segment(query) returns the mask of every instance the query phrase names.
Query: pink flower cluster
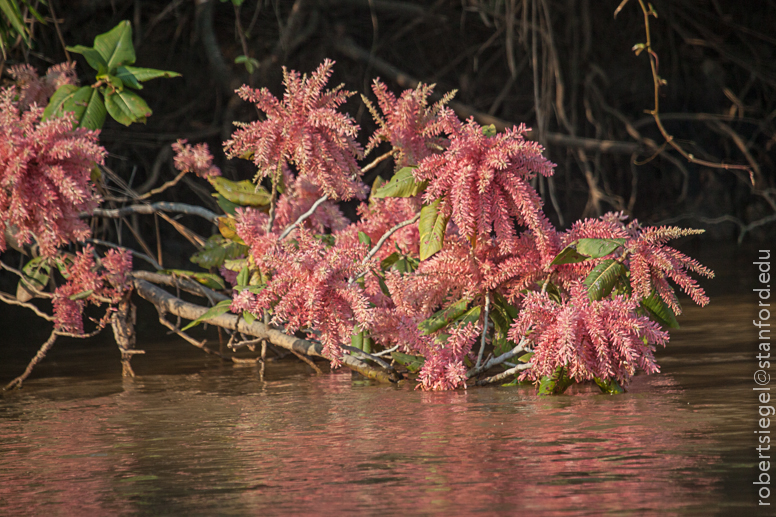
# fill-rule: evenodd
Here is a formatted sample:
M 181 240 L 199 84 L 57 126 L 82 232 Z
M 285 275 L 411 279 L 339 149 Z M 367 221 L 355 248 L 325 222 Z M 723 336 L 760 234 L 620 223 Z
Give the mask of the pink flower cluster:
M 287 92 L 281 102 L 265 88 L 257 90 L 244 86 L 237 91 L 241 98 L 255 104 L 258 109 L 265 113 L 266 119 L 247 124 L 238 129 L 224 145 L 228 157 L 251 157 L 258 170 L 258 177 L 274 177 L 284 164 L 293 164 L 301 176 L 306 178 L 332 199 L 348 200 L 354 197 L 363 198 L 365 189 L 358 179 L 362 173 L 355 159 L 362 157 L 362 149 L 355 139 L 359 128 L 350 116 L 336 111 L 353 93 L 338 88 L 323 91 L 332 71 L 333 61 L 326 60 L 309 78 L 300 76 L 297 72 L 284 69 L 284 84 Z
M 29 64 L 16 65 L 9 68 L 8 71 L 19 89 L 19 99 L 18 104 L 21 111 L 28 109 L 33 104 L 44 107 L 49 99 L 59 87 L 68 84 L 77 85 L 77 79 L 75 71 L 75 61 L 68 63 L 62 63 L 50 67 L 44 77 L 39 77 L 37 71 Z
M 99 201 L 90 179 L 90 171 L 98 164 L 102 164 L 106 151 L 98 144 L 98 132 L 80 128 L 73 129 L 70 117 L 55 118 L 41 122 L 43 109 L 34 104 L 24 111 L 14 99 L 17 94 L 16 88 L 0 89 L 0 131 L 4 135 L 0 142 L 0 252 L 5 249 L 4 230 L 10 230 L 21 244 L 29 243 L 36 239 L 44 256 L 53 256 L 59 246 L 69 242 L 86 238 L 90 234 L 88 225 L 78 218 L 80 213 L 95 208 Z
M 104 302 L 113 304 L 118 303 L 129 286 L 127 275 L 132 270 L 132 258 L 129 250 L 109 250 L 101 261 L 102 268 L 97 267 L 94 258 L 94 248 L 90 245 L 86 245 L 65 268 L 66 282 L 55 290 L 53 301 L 56 330 L 78 334 L 83 334 L 83 312 L 88 304 L 99 305 Z M 108 322 L 107 315 L 98 323 L 101 327 Z
M 648 373 L 660 371 L 653 356 L 655 345 L 666 345 L 669 335 L 646 316 L 637 315 L 638 300 L 621 296 L 595 301 L 589 300 L 587 290 L 578 282 L 571 286 L 570 293 L 559 306 L 544 293 L 530 292 L 524 298 L 519 316 L 509 334 L 511 341 L 518 342 L 526 336 L 533 347 L 534 354 L 531 360 L 533 367 L 525 372 L 522 377 L 535 381 L 546 375 L 550 375 L 559 367 L 566 367 L 569 376 L 577 380 L 613 379 L 626 384 L 639 368 Z
M 172 144 L 172 148 L 175 154 L 174 159 L 175 168 L 181 171 L 193 172 L 202 178 L 206 178 L 210 176 L 220 176 L 221 172 L 219 168 L 213 165 L 213 157 L 210 152 L 206 143 L 200 143 L 193 146 L 187 143 L 187 139 L 179 139 L 176 143 Z

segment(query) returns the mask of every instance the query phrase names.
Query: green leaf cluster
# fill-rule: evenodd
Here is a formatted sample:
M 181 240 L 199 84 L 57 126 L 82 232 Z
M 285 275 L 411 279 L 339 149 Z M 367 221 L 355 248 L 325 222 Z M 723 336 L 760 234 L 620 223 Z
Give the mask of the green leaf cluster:
M 181 76 L 176 72 L 145 68 L 133 67 L 136 57 L 133 45 L 132 28 L 129 21 L 123 21 L 106 33 L 97 36 L 92 47 L 81 46 L 67 47 L 69 51 L 82 55 L 90 66 L 96 71 L 96 82 L 90 86 L 63 85 L 54 94 L 44 112 L 43 119 L 63 116 L 66 112 L 73 112 L 75 116 L 75 126 L 91 129 L 100 129 L 104 123 L 107 114 L 120 123 L 127 126 L 136 122 L 144 123 L 153 112 L 143 98 L 133 91 L 143 89 L 141 83 L 156 78 Z

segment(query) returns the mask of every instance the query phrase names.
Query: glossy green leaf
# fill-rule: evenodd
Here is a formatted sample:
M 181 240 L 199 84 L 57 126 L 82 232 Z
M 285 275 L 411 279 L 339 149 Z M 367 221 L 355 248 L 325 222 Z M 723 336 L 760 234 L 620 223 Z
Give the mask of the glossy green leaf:
M 93 294 L 95 290 L 86 290 L 69 296 L 68 298 L 73 301 L 83 300 L 87 298 Z
M 185 331 L 193 327 L 206 320 L 214 318 L 224 314 L 230 310 L 231 300 L 223 300 L 213 306 L 200 317 L 192 321 L 187 325 L 180 330 Z
M 383 260 L 381 263 L 381 269 L 385 271 L 391 268 L 401 257 L 400 253 L 394 252 Z
M 593 379 L 603 393 L 612 395 L 621 394 L 626 391 L 618 384 L 616 380 L 612 379 L 606 380 L 602 380 L 598 378 Z
M 124 20 L 106 33 L 98 35 L 94 41 L 94 49 L 98 52 L 105 62 L 109 71 L 123 65 L 132 65 L 135 61 L 135 52 L 132 39 L 132 28 L 129 21 Z
M 128 126 L 135 122 L 142 123 L 146 122 L 147 117 L 151 116 L 152 111 L 145 101 L 137 94 L 129 90 L 106 92 L 105 97 L 105 106 L 108 112 L 115 120 L 124 125 Z
M 49 104 L 44 111 L 43 120 L 60 117 L 67 112 L 73 112 L 75 116 L 75 127 L 82 127 L 93 130 L 100 129 L 104 123 L 106 113 L 106 109 L 99 91 L 88 86 L 78 87 L 71 85 L 62 85 L 51 98 Z
M 94 48 L 81 45 L 77 45 L 75 46 L 70 46 L 66 47 L 68 51 L 83 55 L 89 65 L 100 73 L 106 73 L 108 70 L 107 63 L 98 51 Z
M 391 355 L 394 360 L 398 363 L 405 367 L 409 372 L 414 373 L 418 372 L 422 368 L 426 359 L 421 356 L 418 356 L 406 354 L 399 352 L 392 352 Z
M 216 200 L 219 206 L 224 212 L 224 213 L 232 216 L 236 215 L 236 208 L 241 206 L 230 201 L 220 194 L 216 193 L 212 195 L 216 198 Z
M 572 243 L 564 248 L 553 260 L 550 265 L 558 265 L 576 263 L 582 262 L 590 258 L 577 252 L 576 243 Z
M 625 274 L 625 269 L 622 264 L 612 259 L 609 259 L 602 262 L 598 265 L 589 273 L 584 282 L 585 285 L 588 289 L 588 295 L 591 300 L 600 300 L 609 295 L 620 277 Z
M 213 267 L 219 267 L 224 265 L 225 261 L 235 259 L 247 254 L 248 247 L 226 239 L 221 235 L 217 234 L 210 237 L 205 243 L 204 248 L 191 256 L 190 261 L 205 269 L 209 269 Z
M 641 301 L 641 306 L 646 309 L 653 320 L 654 320 L 662 326 L 676 329 L 680 328 L 674 312 L 664 301 L 654 289 L 649 296 Z
M 238 286 L 245 286 L 249 284 L 250 278 L 250 270 L 248 266 L 245 266 L 239 273 L 236 280 Z
M 48 283 L 50 278 L 50 267 L 45 259 L 39 256 L 29 261 L 22 269 L 22 276 L 17 284 L 16 299 L 22 302 L 26 302 L 36 297 L 35 291 L 43 291 Z
M 419 223 L 420 242 L 419 240 L 420 257 L 421 261 L 428 259 L 443 248 L 445 234 L 449 218 L 444 216 L 439 210 L 439 206 L 441 202 L 438 198 L 429 205 L 424 205 L 421 209 Z
M 221 176 L 211 177 L 207 179 L 211 183 L 218 193 L 231 202 L 241 206 L 252 206 L 256 207 L 269 206 L 271 199 L 271 194 L 259 185 L 258 189 L 250 180 L 245 180 L 237 182 L 229 180 Z
M 439 311 L 438 311 L 429 318 L 420 323 L 417 327 L 426 335 L 430 334 L 439 330 L 458 318 L 462 316 L 467 312 L 467 308 L 470 301 L 469 299 L 462 299 Z
M 412 172 L 416 167 L 405 167 L 396 172 L 389 182 L 373 192 L 373 197 L 377 198 L 394 197 L 409 197 L 417 195 L 424 191 L 429 182 L 417 182 L 414 178 Z
M 121 79 L 126 86 L 136 89 L 141 89 L 144 87 L 139 83 L 157 78 L 167 78 L 180 77 L 181 74 L 171 71 L 160 70 L 149 68 L 141 68 L 129 66 L 119 66 L 116 70 L 115 75 Z
M 474 306 L 463 314 L 457 318 L 452 322 L 458 325 L 464 325 L 470 323 L 476 323 L 479 321 L 482 309 L 482 306 Z
M 623 238 L 611 239 L 598 239 L 587 238 L 581 239 L 577 242 L 576 251 L 581 254 L 594 259 L 604 257 L 610 254 L 623 245 L 627 240 Z
M 371 239 L 367 234 L 362 231 L 358 231 L 358 238 L 360 243 L 365 245 L 368 249 L 372 247 L 372 243 Z

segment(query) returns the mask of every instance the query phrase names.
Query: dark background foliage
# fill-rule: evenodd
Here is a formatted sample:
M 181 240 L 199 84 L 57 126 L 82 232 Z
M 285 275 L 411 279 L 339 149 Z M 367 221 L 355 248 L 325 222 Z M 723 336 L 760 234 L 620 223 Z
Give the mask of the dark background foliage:
M 437 93 L 458 89 L 456 110 L 464 117 L 473 114 L 482 124 L 528 124 L 558 166 L 554 179 L 535 185 L 546 201 L 546 212 L 562 228 L 579 218 L 619 209 L 646 223 L 706 227 L 714 238 L 762 241 L 773 235 L 776 218 L 776 191 L 774 183 L 776 96 L 776 1 L 654 0 L 658 18 L 651 20 L 652 45 L 659 58 L 659 74 L 668 81 L 661 89 L 660 110 L 666 129 L 689 154 L 714 162 L 749 165 L 756 183 L 752 186 L 748 172 L 693 165 L 667 146 L 648 111 L 653 108 L 653 81 L 646 52 L 636 57 L 631 47 L 645 40 L 644 18 L 637 0 L 630 0 L 615 19 L 616 0 L 429 0 L 415 2 L 378 0 L 246 0 L 238 7 L 229 2 L 180 0 L 51 0 L 66 45 L 87 44 L 125 18 L 133 23 L 138 65 L 181 72 L 182 78 L 149 81 L 142 93 L 155 113 L 146 124 L 126 128 L 109 119 L 100 139 L 111 154 L 107 165 L 141 193 L 174 176 L 170 144 L 178 138 L 207 142 L 228 178 L 252 178 L 251 163 L 226 162 L 220 144 L 231 135 L 233 120 L 248 121 L 257 118 L 256 110 L 233 93 L 243 83 L 282 94 L 282 66 L 309 73 L 327 56 L 337 61 L 332 86 L 343 82 L 348 89 L 367 93 L 373 77 L 380 76 L 397 93 L 417 80 L 436 84 Z M 0 67 L 6 81 L 8 66 L 28 61 L 40 70 L 67 59 L 49 9 L 40 6 L 50 23 L 34 25 L 32 50 L 17 44 Z M 164 194 L 167 199 L 207 205 L 217 210 L 208 185 L 197 178 L 185 178 L 185 186 Z M 375 125 L 358 96 L 345 105 L 364 130 L 363 142 Z M 168 243 L 181 260 L 194 249 L 170 230 Z M 131 242 L 131 234 L 112 221 L 100 229 L 107 237 Z M 153 218 L 131 219 L 142 235 L 155 235 Z M 93 80 L 80 57 L 73 55 L 83 85 Z M 251 73 L 234 60 L 245 54 L 259 66 Z M 213 230 L 194 220 L 191 226 L 206 238 Z M 389 164 L 370 174 L 391 176 Z

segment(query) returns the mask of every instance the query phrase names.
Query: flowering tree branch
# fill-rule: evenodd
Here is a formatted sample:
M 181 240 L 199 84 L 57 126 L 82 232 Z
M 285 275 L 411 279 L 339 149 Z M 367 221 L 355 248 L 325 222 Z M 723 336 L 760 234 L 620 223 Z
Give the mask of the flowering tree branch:
M 364 258 L 361 264 L 367 264 L 376 254 L 390 237 L 397 231 L 406 226 L 414 223 L 418 221 L 420 217 L 420 212 L 411 219 L 399 223 L 393 227 L 383 235 Z M 366 275 L 367 271 L 365 270 L 354 277 L 348 282 L 351 284 Z
M 524 339 L 511 350 L 497 357 L 491 359 L 484 364 L 471 369 L 467 373 L 467 378 L 471 378 L 497 365 L 502 364 L 520 353 L 527 351 L 526 345 L 528 341 Z

